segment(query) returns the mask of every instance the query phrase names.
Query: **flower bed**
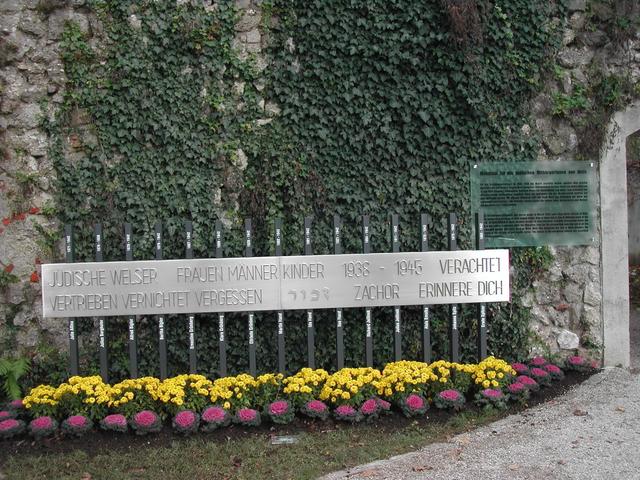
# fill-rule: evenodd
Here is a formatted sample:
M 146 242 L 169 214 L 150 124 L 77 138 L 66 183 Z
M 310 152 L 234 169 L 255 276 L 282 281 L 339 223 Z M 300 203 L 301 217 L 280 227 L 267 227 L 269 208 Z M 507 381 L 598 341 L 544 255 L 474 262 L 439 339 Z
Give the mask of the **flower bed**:
M 408 361 L 389 363 L 382 371 L 372 368 L 345 368 L 332 374 L 320 369 L 304 369 L 288 377 L 278 374 L 268 374 L 255 377 L 244 374 L 211 380 L 201 375 L 182 375 L 161 381 L 151 377 L 131 379 L 112 385 L 103 383 L 99 377 L 73 377 L 59 386 L 41 385 L 33 389 L 16 408 L 4 408 L 3 439 L 23 434 L 28 423 L 30 435 L 39 438 L 53 434 L 60 428 L 65 435 L 82 435 L 98 424 L 102 429 L 115 432 L 126 432 L 130 428 L 138 435 L 156 433 L 168 424 L 178 433 L 210 432 L 233 423 L 248 427 L 256 426 L 264 422 L 275 424 L 291 423 L 297 414 L 322 421 L 329 417 L 348 422 L 371 421 L 393 409 L 409 417 L 422 416 L 431 406 L 456 411 L 466 407 L 468 398 L 487 408 L 504 408 L 508 402 L 524 403 L 541 385 L 546 385 L 563 378 L 563 370 L 540 357 L 525 363 L 512 365 L 500 359 L 490 357 L 477 364 L 463 364 L 441 361 L 430 364 Z M 585 360 L 579 364 L 581 369 L 591 365 Z M 531 376 L 517 374 L 526 370 Z M 572 358 L 572 367 L 579 362 Z

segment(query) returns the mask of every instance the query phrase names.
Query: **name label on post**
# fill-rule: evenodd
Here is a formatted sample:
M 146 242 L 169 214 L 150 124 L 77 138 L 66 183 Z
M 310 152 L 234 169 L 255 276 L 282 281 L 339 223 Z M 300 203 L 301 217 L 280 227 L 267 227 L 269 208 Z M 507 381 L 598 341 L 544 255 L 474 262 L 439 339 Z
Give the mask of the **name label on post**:
M 306 310 L 340 308 L 504 302 L 510 300 L 509 267 L 508 250 L 459 251 L 324 255 L 280 257 L 157 260 L 120 262 L 42 264 L 42 295 L 44 316 L 51 318 L 99 316 L 189 314 L 210 312 Z

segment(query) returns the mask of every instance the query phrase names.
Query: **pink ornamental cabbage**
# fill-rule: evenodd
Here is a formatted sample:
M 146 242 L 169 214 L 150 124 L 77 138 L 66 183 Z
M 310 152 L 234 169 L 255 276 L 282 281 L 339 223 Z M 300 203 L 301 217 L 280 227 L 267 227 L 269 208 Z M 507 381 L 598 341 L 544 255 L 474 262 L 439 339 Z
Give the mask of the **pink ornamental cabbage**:
M 543 386 L 547 386 L 551 385 L 551 377 L 549 373 L 545 370 L 540 368 L 531 368 L 531 375 L 539 384 Z
M 253 409 L 245 408 L 244 409 L 240 409 L 237 413 L 238 418 L 243 422 L 251 422 L 255 420 L 257 415 L 257 411 Z
M 201 430 L 206 433 L 212 432 L 218 428 L 229 425 L 232 419 L 229 413 L 220 406 L 210 406 L 203 411 L 201 417 Z
M 36 438 L 43 438 L 48 436 L 54 433 L 57 429 L 57 423 L 52 417 L 46 416 L 34 418 L 29 424 L 28 427 L 30 434 Z
M 81 436 L 88 432 L 92 428 L 93 424 L 90 419 L 83 415 L 73 415 L 70 416 L 62 422 L 62 429 L 66 434 L 74 436 Z
M 14 409 L 20 409 L 24 408 L 24 404 L 22 399 L 17 399 L 10 402 L 9 406 Z
M 172 425 L 176 432 L 182 434 L 186 435 L 191 434 L 197 432 L 200 422 L 200 418 L 198 414 L 191 410 L 182 410 L 177 413 L 173 418 Z
M 561 371 L 561 370 L 558 366 L 551 364 L 547 364 L 549 365 L 545 365 L 544 368 L 548 373 L 560 373 Z
M 553 380 L 560 380 L 565 377 L 564 376 L 564 372 L 557 366 L 552 364 L 548 364 L 543 367 L 549 374 Z
M 176 425 L 182 428 L 188 428 L 192 427 L 197 420 L 195 413 L 189 410 L 185 410 L 177 413 L 174 418 L 174 421 Z
M 507 387 L 510 393 L 514 394 L 518 394 L 523 391 L 526 390 L 526 386 L 523 384 L 519 382 L 514 382 L 516 383 L 511 384 Z
M 317 400 L 310 400 L 306 405 L 307 409 L 311 411 L 319 413 L 326 412 L 328 408 L 326 404 L 324 402 Z
M 450 390 L 445 390 L 439 393 L 439 396 L 443 399 L 449 401 L 456 401 L 460 399 L 461 395 L 457 390 L 449 389 Z
M 498 399 L 504 396 L 501 390 L 495 389 L 485 389 L 481 391 L 481 393 L 484 397 L 492 399 Z
M 509 398 L 513 401 L 520 402 L 518 403 L 525 404 L 530 395 L 530 391 L 528 387 L 523 384 L 519 382 L 516 382 L 508 385 L 507 389 L 509 394 Z
M 506 402 L 507 398 L 500 389 L 496 389 L 489 388 L 480 391 L 476 396 L 475 399 L 476 404 L 485 408 L 490 409 L 495 409 L 493 408 L 502 409 L 507 408 Z
M 127 420 L 125 416 L 121 414 L 112 414 L 108 415 L 100 421 L 100 425 L 102 429 L 109 431 L 113 431 L 123 433 L 128 430 Z
M 455 389 L 448 389 L 440 392 L 434 397 L 433 402 L 436 407 L 442 409 L 450 409 L 459 410 L 463 407 L 465 403 L 465 399 L 462 393 Z
M 525 375 L 521 375 L 516 378 L 516 381 L 524 385 L 529 388 L 534 388 L 538 387 L 538 383 L 535 380 L 530 377 Z
M 48 416 L 43 416 L 35 419 L 30 422 L 30 425 L 32 429 L 47 429 L 51 428 L 54 424 L 54 422 L 52 418 Z
M 214 407 L 209 407 L 203 411 L 202 416 L 202 420 L 206 422 L 221 422 L 225 421 L 227 414 L 225 410 L 221 407 L 213 406 Z
M 312 400 L 305 403 L 300 410 L 303 414 L 311 418 L 316 418 L 322 420 L 326 420 L 329 414 L 329 409 L 327 405 L 323 402 L 319 400 Z
M 369 399 L 364 402 L 360 408 L 360 412 L 365 415 L 372 415 L 377 413 L 379 408 L 377 403 L 375 399 Z
M 353 423 L 361 421 L 364 417 L 363 414 L 350 405 L 346 404 L 337 407 L 333 412 L 334 417 L 338 420 L 345 421 Z
M 540 356 L 535 356 L 530 362 L 530 364 L 539 367 L 544 366 L 547 362 L 548 361 L 544 358 Z
M 154 424 L 157 420 L 157 415 L 149 410 L 144 410 L 134 415 L 134 422 L 138 425 L 144 427 L 148 427 Z
M 162 423 L 159 417 L 155 412 L 148 410 L 142 410 L 134 415 L 130 422 L 130 425 L 137 435 L 145 435 L 151 433 L 159 433 L 162 429 Z
M 569 356 L 567 360 L 569 364 L 576 366 L 581 366 L 585 364 L 585 360 L 583 357 L 579 356 Z
M 249 408 L 242 408 L 236 412 L 236 414 L 233 420 L 236 423 L 247 426 L 258 426 L 261 422 L 261 418 L 260 414 L 257 410 Z
M 418 410 L 424 407 L 424 401 L 420 396 L 413 394 L 412 394 L 407 397 L 406 402 L 407 406 L 412 409 L 414 410 Z
M 391 403 L 385 400 L 378 398 L 376 400 L 379 407 L 383 412 L 389 412 L 391 408 Z
M 341 405 L 336 408 L 336 413 L 342 416 L 350 416 L 355 414 L 356 412 L 354 408 L 349 405 Z
M 277 400 L 270 403 L 267 407 L 265 413 L 274 423 L 281 424 L 287 424 L 293 421 L 295 413 L 295 411 L 287 400 Z
M 398 405 L 403 413 L 407 417 L 411 417 L 421 415 L 425 413 L 428 408 L 428 404 L 422 396 L 412 393 L 407 396 L 400 401 Z
M 351 422 L 358 422 L 364 418 L 362 413 L 361 413 L 353 407 L 345 404 L 337 407 L 334 411 L 334 416 L 337 420 Z
M 570 356 L 565 360 L 565 364 L 568 369 L 573 370 L 580 372 L 588 372 L 599 367 L 598 363 L 594 361 L 590 361 L 582 356 Z
M 277 401 L 273 402 L 269 405 L 269 414 L 278 416 L 283 415 L 289 412 L 289 402 L 282 400 Z
M 81 415 L 75 415 L 68 417 L 67 422 L 71 427 L 78 428 L 85 427 L 87 424 L 87 419 L 85 416 Z
M 106 426 L 113 427 L 127 427 L 127 421 L 125 416 L 121 414 L 112 414 L 105 417 L 103 421 Z
M 0 432 L 8 431 L 15 428 L 19 426 L 20 422 L 18 420 L 14 419 L 8 419 L 0 421 Z
M 0 421 L 0 439 L 8 439 L 20 434 L 24 431 L 25 425 L 23 421 L 11 418 Z
M 1 410 L 3 411 L 0 411 L 0 421 L 5 420 L 11 418 L 13 418 L 14 414 L 11 412 L 5 410 Z
M 529 368 L 525 364 L 516 362 L 516 363 L 511 364 L 512 369 L 516 371 L 517 374 L 525 374 L 529 372 Z

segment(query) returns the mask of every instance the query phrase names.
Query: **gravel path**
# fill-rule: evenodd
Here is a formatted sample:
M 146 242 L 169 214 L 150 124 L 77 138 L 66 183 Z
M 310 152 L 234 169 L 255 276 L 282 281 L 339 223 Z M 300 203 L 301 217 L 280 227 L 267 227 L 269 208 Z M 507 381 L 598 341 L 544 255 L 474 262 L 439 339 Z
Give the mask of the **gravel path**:
M 595 375 L 566 394 L 547 403 L 501 420 L 471 432 L 453 437 L 449 442 L 430 445 L 418 451 L 331 474 L 322 478 L 326 480 L 347 479 L 376 479 L 483 480 L 504 479 L 583 480 L 596 479 L 619 480 L 640 480 L 640 376 L 619 368 L 612 368 Z

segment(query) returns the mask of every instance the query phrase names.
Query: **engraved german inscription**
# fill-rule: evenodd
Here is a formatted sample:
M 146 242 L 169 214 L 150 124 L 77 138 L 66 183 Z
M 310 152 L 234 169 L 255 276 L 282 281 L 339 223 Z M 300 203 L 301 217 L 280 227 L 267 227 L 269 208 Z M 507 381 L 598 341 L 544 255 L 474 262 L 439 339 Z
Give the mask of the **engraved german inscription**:
M 509 256 L 507 250 L 419 252 L 227 258 L 48 264 L 42 266 L 42 295 L 44 316 L 51 317 L 117 316 L 184 314 L 191 315 L 208 312 L 279 311 L 292 310 L 337 309 L 359 307 L 369 308 L 387 306 L 481 303 L 508 301 L 510 297 L 509 272 Z

